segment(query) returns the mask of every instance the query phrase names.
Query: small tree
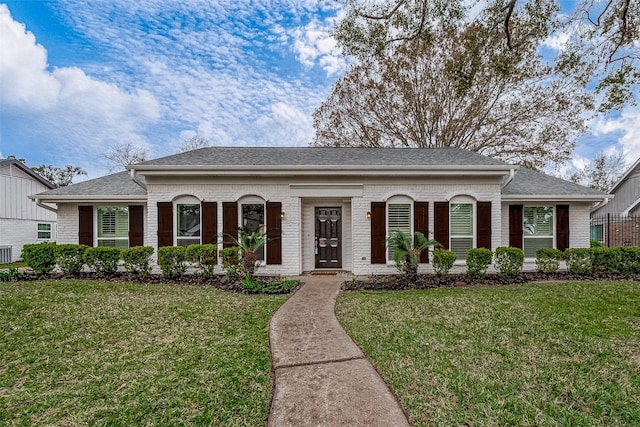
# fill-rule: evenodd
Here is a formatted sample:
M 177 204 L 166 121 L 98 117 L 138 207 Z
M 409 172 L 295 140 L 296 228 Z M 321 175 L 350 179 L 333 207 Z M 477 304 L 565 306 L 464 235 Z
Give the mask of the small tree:
M 412 238 L 409 234 L 399 230 L 394 230 L 391 235 L 387 240 L 388 246 L 393 249 L 393 260 L 395 261 L 398 272 L 408 282 L 415 282 L 417 278 L 417 271 L 421 254 L 431 246 L 440 245 L 434 240 L 427 239 L 422 232 L 416 232 Z
M 242 268 L 245 276 L 253 277 L 256 266 L 256 252 L 267 243 L 268 239 L 263 227 L 261 227 L 251 232 L 244 228 L 239 228 L 238 238 L 230 235 L 227 235 L 239 249 L 240 256 L 242 260 Z

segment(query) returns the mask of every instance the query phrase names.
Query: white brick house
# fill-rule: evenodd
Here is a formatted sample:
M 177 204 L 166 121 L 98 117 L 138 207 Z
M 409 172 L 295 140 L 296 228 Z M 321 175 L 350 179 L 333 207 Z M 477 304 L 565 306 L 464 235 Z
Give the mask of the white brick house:
M 0 160 L 0 263 L 20 260 L 23 245 L 49 241 L 54 241 L 56 237 L 56 215 L 54 211 L 38 205 L 29 199 L 30 195 L 54 188 L 54 185 L 36 173 L 19 160 L 9 158 Z
M 420 231 L 458 253 L 462 260 L 470 247 L 520 246 L 530 259 L 538 247 L 589 247 L 589 207 L 606 196 L 597 191 L 471 152 L 454 148 L 424 149 L 338 148 L 256 148 L 209 147 L 128 166 L 128 171 L 41 193 L 34 198 L 58 205 L 58 242 L 122 246 L 146 245 L 154 247 L 216 242 L 222 249 L 224 235 L 237 233 L 237 228 L 264 225 L 271 239 L 259 257 L 264 267 L 259 270 L 263 274 L 294 275 L 317 269 L 342 269 L 358 274 L 383 274 L 396 272 L 384 242 L 391 230 Z M 426 255 L 421 270 L 430 271 L 429 259 Z

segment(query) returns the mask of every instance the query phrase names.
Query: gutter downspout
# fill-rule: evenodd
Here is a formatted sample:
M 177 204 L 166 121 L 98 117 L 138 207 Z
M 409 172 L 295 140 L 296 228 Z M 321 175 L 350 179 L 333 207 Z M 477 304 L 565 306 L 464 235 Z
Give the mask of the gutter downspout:
M 135 169 L 131 168 L 133 169 L 130 169 L 130 176 L 133 181 L 139 186 L 145 190 L 147 190 L 147 188 L 145 184 L 137 178 Z
M 510 169 L 509 172 L 509 176 L 505 182 L 503 183 L 502 188 L 503 189 L 512 181 L 515 175 L 515 169 Z
M 36 198 L 34 200 L 37 206 L 50 211 L 57 214 L 57 208 L 54 208 L 48 205 L 43 204 L 40 199 Z

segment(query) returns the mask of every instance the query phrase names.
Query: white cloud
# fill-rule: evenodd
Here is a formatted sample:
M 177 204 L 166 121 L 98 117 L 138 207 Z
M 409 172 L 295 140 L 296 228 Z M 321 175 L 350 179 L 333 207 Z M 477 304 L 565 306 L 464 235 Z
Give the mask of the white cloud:
M 640 157 L 640 107 L 635 107 L 624 110 L 617 118 L 601 118 L 595 121 L 592 126 L 594 136 L 605 136 L 609 134 L 613 134 L 617 136 L 617 144 L 625 155 L 627 163 L 632 163 Z M 618 147 L 612 146 L 609 150 L 618 150 Z
M 328 75 L 336 75 L 346 70 L 347 62 L 337 45 L 335 38 L 331 35 L 331 31 L 336 18 L 332 17 L 322 21 L 314 19 L 306 25 L 295 29 L 292 34 L 294 41 L 293 48 L 297 55 L 297 59 L 307 68 L 315 67 L 316 61 Z

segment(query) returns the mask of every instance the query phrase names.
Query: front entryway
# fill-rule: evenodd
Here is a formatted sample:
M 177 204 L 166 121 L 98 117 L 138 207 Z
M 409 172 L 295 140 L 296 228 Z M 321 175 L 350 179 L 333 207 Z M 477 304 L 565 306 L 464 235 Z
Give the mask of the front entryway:
M 315 268 L 342 268 L 342 207 L 315 207 Z

